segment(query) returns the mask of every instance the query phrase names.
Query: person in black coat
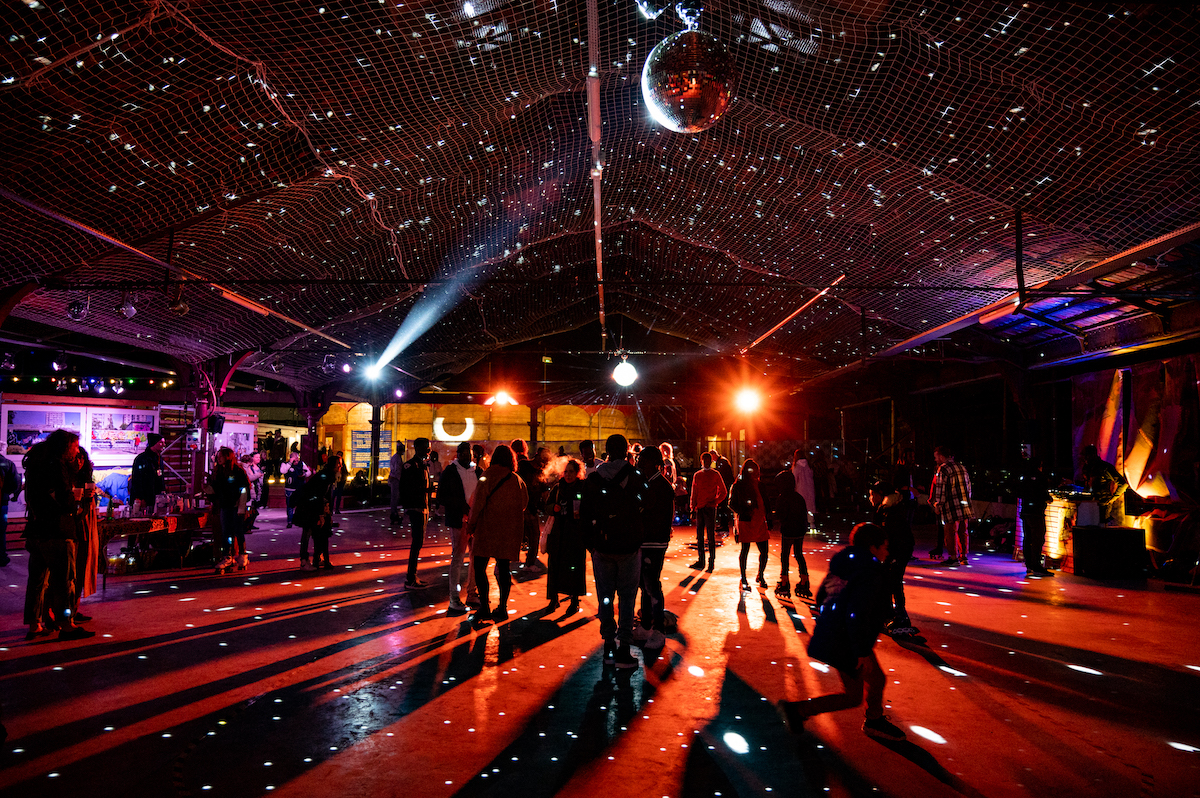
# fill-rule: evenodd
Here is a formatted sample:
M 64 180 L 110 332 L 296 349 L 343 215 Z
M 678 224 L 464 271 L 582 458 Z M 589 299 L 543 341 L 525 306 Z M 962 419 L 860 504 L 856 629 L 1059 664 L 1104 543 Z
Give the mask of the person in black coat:
M 796 595 L 806 598 L 811 598 L 810 578 L 802 549 L 804 538 L 809 530 L 807 501 L 796 489 L 795 473 L 789 468 L 781 471 L 774 479 L 774 486 L 777 496 L 773 508 L 781 535 L 781 575 L 775 590 L 776 596 L 790 597 L 789 559 L 794 554 L 798 569 Z
M 217 465 L 208 478 L 213 491 L 213 505 L 218 514 L 220 532 L 215 541 L 219 551 L 215 568 L 217 573 L 222 573 L 236 566 L 238 570 L 245 570 L 248 565 L 248 555 L 245 548 L 245 514 L 242 510 L 243 502 L 251 494 L 251 484 L 234 451 L 228 447 L 221 447 L 217 454 Z
M 302 551 L 302 569 L 333 567 L 329 557 L 329 540 L 332 534 L 332 495 L 340 476 L 342 461 L 339 456 L 329 456 L 321 470 L 307 480 L 297 493 L 295 499 L 296 508 L 295 521 L 301 525 L 303 538 L 311 537 L 313 544 L 313 565 L 308 567 L 307 551 Z
M 472 499 L 479 481 L 483 476 L 485 470 L 472 460 L 472 445 L 465 441 L 457 446 L 456 459 L 444 467 L 437 491 L 437 502 L 443 508 L 445 524 L 451 533 L 452 551 L 449 572 L 449 589 L 450 593 L 449 612 L 453 614 L 463 614 L 467 608 L 461 600 L 463 587 L 462 580 L 463 561 L 469 550 L 469 535 L 464 533 L 464 527 L 470 512 Z M 473 600 L 477 603 L 478 597 L 472 572 L 468 563 L 466 586 L 468 605 Z
M 1025 470 L 1019 478 L 1015 490 L 1016 495 L 1020 500 L 1020 516 L 1023 532 L 1022 551 L 1027 570 L 1027 576 L 1052 576 L 1055 574 L 1044 566 L 1043 551 L 1046 534 L 1045 510 L 1051 498 L 1049 491 L 1049 483 L 1043 472 L 1042 459 L 1034 455 L 1027 461 Z
M 567 615 L 578 613 L 580 597 L 586 593 L 586 549 L 584 543 L 584 523 L 581 516 L 584 482 L 581 478 L 583 466 L 578 460 L 569 459 L 563 469 L 563 476 L 551 490 L 547 500 L 547 512 L 554 520 L 547 539 L 548 570 L 546 591 L 549 598 L 547 609 L 554 612 L 559 606 L 559 594 L 567 595 L 570 599 Z
M 135 515 L 145 514 L 150 516 L 154 510 L 156 496 L 165 491 L 165 482 L 163 477 L 161 453 L 166 448 L 166 442 L 162 435 L 150 432 L 147 436 L 147 448 L 135 457 L 129 482 L 129 492 L 131 507 Z
M 802 701 L 780 701 L 778 708 L 790 731 L 798 734 L 807 718 L 817 714 L 860 706 L 866 700 L 866 717 L 862 729 L 871 737 L 894 740 L 905 740 L 905 733 L 889 721 L 883 712 L 883 694 L 887 679 L 878 662 L 873 649 L 890 613 L 885 566 L 889 552 L 887 535 L 881 526 L 864 522 L 851 529 L 850 544 L 831 559 L 828 573 L 815 598 L 821 610 L 808 647 L 808 656 L 836 668 L 844 688 L 844 693 L 817 697 Z
M 76 580 L 77 546 L 81 530 L 81 501 L 84 489 L 75 487 L 79 446 L 77 434 L 60 429 L 51 433 L 46 440 L 34 445 L 24 456 L 27 517 L 25 536 L 30 558 L 24 620 L 30 626 L 26 639 L 49 633 L 49 615 L 58 628 L 60 640 L 75 640 L 93 637 L 95 633 L 77 626 L 72 615 Z
M 649 640 L 651 631 L 665 632 L 664 620 L 665 600 L 662 587 L 661 574 L 666 552 L 671 540 L 675 493 L 673 485 L 662 472 L 663 454 L 657 447 L 646 447 L 638 454 L 637 471 L 645 481 L 645 494 L 642 514 L 641 577 L 640 623 L 633 631 L 633 639 L 641 644 Z
M 894 630 L 911 629 L 911 622 L 907 613 L 903 582 L 907 564 L 911 558 L 915 547 L 915 540 L 911 528 L 912 510 L 904 495 L 885 482 L 877 481 L 869 488 L 869 498 L 873 511 L 873 521 L 883 528 L 888 537 L 889 553 L 885 566 L 888 589 L 895 610 L 889 625 Z

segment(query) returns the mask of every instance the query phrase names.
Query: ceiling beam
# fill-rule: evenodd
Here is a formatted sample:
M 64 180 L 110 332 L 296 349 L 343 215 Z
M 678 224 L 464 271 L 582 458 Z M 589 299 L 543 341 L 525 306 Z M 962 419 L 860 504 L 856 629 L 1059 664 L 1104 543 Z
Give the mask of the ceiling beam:
M 352 346 L 319 330 L 207 280 L 202 276 L 162 260 L 111 236 L 53 211 L 44 208 L 0 187 L 0 195 L 9 200 L 45 217 L 65 225 L 117 248 L 121 249 L 188 281 L 198 281 L 217 289 L 222 297 L 241 306 L 280 320 L 302 329 L 306 332 L 323 338 L 349 350 L 353 350 Z
M 1074 288 L 1127 267 L 1130 263 L 1161 254 L 1169 250 L 1200 238 L 1200 221 L 1159 237 L 1152 239 L 1071 274 L 1044 282 L 1026 291 L 1026 297 L 1054 296 L 1059 292 Z M 896 344 L 874 355 L 878 358 L 893 356 L 931 341 L 945 337 L 957 331 L 986 321 L 1001 318 L 1016 311 L 1020 297 L 1015 292 L 1004 298 Z

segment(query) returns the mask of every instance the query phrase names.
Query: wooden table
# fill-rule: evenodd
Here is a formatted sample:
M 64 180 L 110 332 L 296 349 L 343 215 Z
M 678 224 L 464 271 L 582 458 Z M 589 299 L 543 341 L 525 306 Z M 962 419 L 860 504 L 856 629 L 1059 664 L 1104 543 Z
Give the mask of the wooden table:
M 104 570 L 103 574 L 105 581 L 108 573 L 107 546 L 114 539 L 125 538 L 135 542 L 140 536 L 148 534 L 163 534 L 172 535 L 203 530 L 208 527 L 208 509 L 158 517 L 119 519 L 102 518 L 98 520 L 98 529 L 101 555 L 104 559 Z

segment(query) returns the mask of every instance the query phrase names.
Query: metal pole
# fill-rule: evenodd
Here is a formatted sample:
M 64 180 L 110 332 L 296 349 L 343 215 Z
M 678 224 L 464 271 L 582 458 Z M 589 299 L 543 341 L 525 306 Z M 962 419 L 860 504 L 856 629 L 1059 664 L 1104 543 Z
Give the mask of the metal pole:
M 1017 284 L 1018 306 L 1024 306 L 1027 298 L 1023 266 L 1023 212 L 1018 206 L 1015 210 L 1015 250 L 1014 255 Z
M 378 477 L 381 454 L 381 448 L 382 406 L 380 402 L 380 392 L 377 387 L 372 389 L 371 403 L 372 407 L 371 430 L 371 447 L 368 483 L 373 491 Z

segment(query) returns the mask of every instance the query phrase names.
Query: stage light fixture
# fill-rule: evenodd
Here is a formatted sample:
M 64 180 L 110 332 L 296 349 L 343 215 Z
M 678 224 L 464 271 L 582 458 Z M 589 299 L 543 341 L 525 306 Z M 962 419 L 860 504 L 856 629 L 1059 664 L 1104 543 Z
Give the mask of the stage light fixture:
M 403 397 L 404 393 L 402 388 L 398 387 L 394 390 L 395 399 L 396 398 L 398 399 Z
M 334 361 L 333 355 L 328 354 L 324 356 L 320 369 L 323 374 L 330 375 L 334 374 L 337 370 L 337 365 Z
M 69 387 L 69 381 L 65 378 L 58 378 L 55 382 L 55 390 L 61 393 L 67 391 Z
M 612 375 L 614 380 L 623 387 L 627 387 L 633 384 L 638 378 L 638 374 L 634 366 L 628 362 L 624 355 L 622 360 L 614 369 Z
M 341 371 L 346 374 L 350 374 L 353 370 L 352 364 L 347 363 L 343 363 L 341 367 Z
M 5 352 L 2 358 L 0 358 L 0 370 L 7 371 L 11 371 L 15 370 L 15 364 L 13 356 L 11 352 Z
M 505 391 L 501 390 L 496 393 L 485 401 L 484 405 L 505 405 L 518 406 L 519 402 Z
M 255 383 L 254 389 L 256 393 L 261 393 L 265 392 L 266 388 L 266 383 L 265 379 L 257 379 Z
M 757 411 L 761 405 L 761 396 L 756 390 L 749 388 L 744 388 L 735 395 L 735 405 L 740 412 L 747 413 L 751 413 Z
M 65 371 L 68 367 L 67 357 L 64 352 L 58 352 L 51 364 L 51 367 L 54 372 L 60 372 Z
M 99 395 L 106 393 L 107 389 L 106 385 L 102 381 L 95 383 L 94 389 L 95 393 Z
M 69 319 L 78 322 L 83 321 L 87 316 L 90 305 L 90 296 L 85 300 L 74 300 L 68 304 L 66 311 Z
M 277 356 L 273 358 L 269 364 L 269 367 L 272 372 L 278 374 L 282 370 L 283 366 L 281 357 Z
M 125 387 L 122 381 L 118 380 L 113 383 L 112 388 L 112 392 L 116 395 L 122 395 L 125 391 Z
M 372 380 L 378 379 L 381 375 L 382 371 L 382 366 L 377 363 L 368 366 L 365 372 L 367 377 Z
M 187 302 L 180 297 L 177 297 L 169 303 L 169 310 L 177 315 L 181 316 L 185 315 L 189 312 L 190 308 Z

